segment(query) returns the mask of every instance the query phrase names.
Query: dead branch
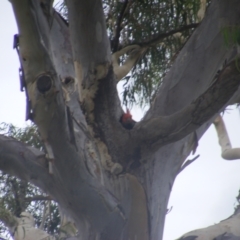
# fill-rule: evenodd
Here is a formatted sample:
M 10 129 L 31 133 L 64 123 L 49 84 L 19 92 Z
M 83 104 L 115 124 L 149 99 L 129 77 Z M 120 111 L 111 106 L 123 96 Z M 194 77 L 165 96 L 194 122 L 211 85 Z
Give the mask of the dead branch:
M 119 81 L 128 74 L 138 61 L 142 55 L 146 52 L 147 48 L 143 48 L 138 45 L 130 45 L 112 54 L 112 62 L 114 73 L 116 77 L 117 82 Z M 124 63 L 121 65 L 119 65 L 119 58 L 125 54 L 127 54 L 128 52 L 128 56 Z
M 223 118 L 219 115 L 214 121 L 213 123 L 217 132 L 218 137 L 219 141 L 219 144 L 221 147 L 222 154 L 221 155 L 223 159 L 228 160 L 236 160 L 240 159 L 240 148 L 232 148 L 231 142 L 227 132 L 226 126 L 225 126 Z

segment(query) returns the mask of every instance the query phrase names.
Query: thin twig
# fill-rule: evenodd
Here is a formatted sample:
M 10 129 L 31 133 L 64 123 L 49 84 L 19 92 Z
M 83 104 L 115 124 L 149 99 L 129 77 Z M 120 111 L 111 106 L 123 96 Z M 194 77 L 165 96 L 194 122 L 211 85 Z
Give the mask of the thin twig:
M 167 209 L 166 214 L 166 215 L 170 213 L 171 212 L 173 207 L 171 205 L 171 207 Z
M 115 36 L 113 40 L 113 44 L 112 51 L 115 52 L 118 50 L 119 39 L 120 37 L 120 33 L 122 29 L 121 25 L 125 12 L 126 9 L 128 4 L 128 0 L 125 0 L 125 1 L 122 8 L 117 20 L 116 27 L 116 32 Z
M 34 201 L 42 201 L 51 200 L 53 199 L 49 196 L 35 195 L 37 196 L 29 197 L 25 198 L 26 203 L 27 202 Z
M 157 44 L 165 38 L 170 36 L 178 32 L 182 32 L 189 29 L 195 28 L 200 24 L 198 23 L 194 23 L 192 24 L 186 25 L 177 29 L 172 30 L 168 32 L 162 33 L 156 34 L 158 35 L 153 36 L 153 38 L 147 41 L 140 43 L 131 43 L 133 44 L 137 44 L 141 46 L 141 47 L 145 47 L 152 46 Z

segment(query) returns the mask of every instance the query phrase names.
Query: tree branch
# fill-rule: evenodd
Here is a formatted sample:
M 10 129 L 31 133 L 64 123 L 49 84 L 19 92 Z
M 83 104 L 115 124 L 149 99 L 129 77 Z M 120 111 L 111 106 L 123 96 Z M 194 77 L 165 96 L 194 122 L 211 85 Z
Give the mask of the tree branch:
M 23 66 L 27 65 L 31 62 L 36 62 L 36 69 L 33 69 L 38 71 L 38 74 L 42 73 L 43 69 L 44 54 L 41 54 L 46 51 L 40 41 L 40 37 L 36 25 L 35 20 L 28 1 L 22 1 L 20 5 L 19 2 L 15 0 L 11 0 L 15 16 L 16 16 L 18 28 L 19 29 L 20 37 L 19 39 L 21 47 L 20 51 L 21 53 L 21 62 Z M 34 81 L 35 78 L 32 79 L 28 76 L 33 74 L 31 69 L 27 70 L 25 66 L 26 72 L 26 80 L 29 82 Z
M 12 138 L 0 135 L 0 169 L 8 174 L 13 175 L 21 179 L 32 183 L 42 189 L 46 192 L 50 192 L 53 190 L 53 186 L 52 179 L 47 170 L 47 159 L 45 158 L 45 154 L 38 150 L 16 140 Z M 41 180 L 44 179 L 44 181 Z
M 223 118 L 219 115 L 214 121 L 213 123 L 217 132 L 218 137 L 219 141 L 219 145 L 221 146 L 222 153 L 221 155 L 223 159 L 228 160 L 236 160 L 240 159 L 240 148 L 232 148 L 230 139 L 229 138 L 224 122 Z
M 236 45 L 232 44 L 227 48 L 222 32 L 222 28 L 230 26 L 235 26 L 239 20 L 239 15 L 237 11 L 233 11 L 232 9 L 236 8 L 236 3 L 232 0 L 228 5 L 223 1 L 213 1 L 207 12 L 205 17 L 201 23 L 194 32 L 181 51 L 178 55 L 171 68 L 164 79 L 163 83 L 159 89 L 151 107 L 145 116 L 147 118 L 156 117 L 162 115 L 169 115 L 182 109 L 208 88 L 208 87 L 218 70 L 221 70 L 223 63 L 227 60 L 229 61 L 237 55 L 237 50 Z M 220 21 L 220 19 L 226 19 L 226 15 L 228 15 L 229 22 L 228 25 L 225 21 Z M 219 48 L 219 52 L 215 50 Z
M 124 47 L 120 50 L 112 54 L 112 59 L 114 70 L 117 80 L 117 82 L 127 75 L 136 64 L 140 58 L 144 55 L 148 48 L 156 45 L 162 41 L 165 38 L 174 34 L 178 32 L 181 32 L 192 28 L 196 28 L 199 24 L 197 22 L 196 24 L 192 24 L 184 26 L 178 29 L 172 30 L 166 33 L 161 33 L 153 37 L 151 40 L 139 43 L 138 43 Z M 122 65 L 119 65 L 119 58 L 125 54 L 127 54 L 128 52 L 128 57 Z
M 183 235 L 179 240 L 197 239 L 212 240 L 240 240 L 240 232 L 239 228 L 240 220 L 240 215 L 236 210 L 235 213 L 231 216 L 225 220 L 222 221 L 217 224 L 204 228 L 195 230 L 190 232 Z M 195 238 L 192 237 L 196 236 L 195 237 Z
M 28 185 L 27 181 L 23 181 L 23 180 L 18 183 L 16 180 L 17 179 L 13 179 L 11 180 L 10 181 L 12 186 L 11 187 L 12 191 L 14 196 L 15 206 L 14 212 L 13 212 L 15 216 L 19 216 L 21 212 L 25 211 L 26 207 L 25 200 L 24 202 L 26 193 L 27 185 Z
M 210 86 L 206 92 L 201 95 L 194 101 L 188 106 L 176 113 L 169 116 L 164 116 L 155 118 L 148 120 L 144 120 L 135 126 L 134 131 L 133 130 L 134 138 L 137 142 L 140 138 L 143 143 L 149 142 L 152 148 L 156 149 L 168 143 L 176 141 L 186 136 L 190 133 L 194 131 L 205 122 L 217 113 L 227 102 L 232 96 L 238 88 L 240 81 L 240 73 L 235 59 L 223 69 L 215 82 Z
M 152 36 L 152 38 L 150 40 L 139 43 L 134 43 L 140 45 L 142 47 L 147 47 L 154 46 L 162 41 L 163 39 L 173 35 L 176 33 L 185 31 L 190 29 L 197 28 L 199 25 L 199 23 L 191 23 L 193 24 L 186 25 L 181 27 L 177 29 L 172 30 L 164 33 L 160 33 L 156 35 Z
M 122 7 L 120 14 L 118 16 L 116 26 L 115 36 L 113 40 L 112 52 L 114 53 L 115 52 L 118 50 L 118 47 L 120 35 L 122 29 L 121 24 L 125 14 L 125 11 L 128 5 L 128 0 L 125 0 Z
M 112 54 L 112 61 L 114 73 L 116 77 L 117 82 L 119 81 L 128 74 L 135 65 L 141 56 L 146 52 L 147 48 L 142 48 L 138 45 L 130 45 Z M 128 56 L 124 63 L 121 65 L 119 65 L 119 58 L 125 54 L 127 54 L 128 52 Z
M 25 198 L 26 203 L 27 202 L 36 201 L 41 201 L 54 200 L 49 196 L 36 195 L 32 197 L 29 197 Z

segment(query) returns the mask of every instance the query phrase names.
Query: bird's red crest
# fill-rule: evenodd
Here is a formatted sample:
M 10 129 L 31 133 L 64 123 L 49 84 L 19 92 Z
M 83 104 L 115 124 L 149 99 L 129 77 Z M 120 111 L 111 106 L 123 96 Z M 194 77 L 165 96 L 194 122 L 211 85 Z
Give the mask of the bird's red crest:
M 136 120 L 135 122 L 132 118 L 132 116 L 128 108 L 127 107 L 126 113 L 125 113 L 121 116 L 120 121 L 121 122 L 123 127 L 129 130 L 131 130 L 134 126 L 136 122 Z
M 122 115 L 122 121 L 124 122 L 130 119 L 132 119 L 132 116 L 128 108 L 127 111 L 127 112 Z

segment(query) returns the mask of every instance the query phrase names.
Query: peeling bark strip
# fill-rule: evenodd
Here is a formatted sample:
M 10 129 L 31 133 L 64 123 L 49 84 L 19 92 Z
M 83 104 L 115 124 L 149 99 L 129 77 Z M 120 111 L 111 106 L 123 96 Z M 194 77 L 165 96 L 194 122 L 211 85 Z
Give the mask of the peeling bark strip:
M 71 39 L 73 51 L 74 63 L 76 75 L 78 82 L 80 101 L 87 118 L 87 121 L 92 124 L 94 120 L 93 111 L 95 107 L 93 100 L 98 88 L 98 80 L 103 79 L 109 71 L 111 61 L 110 48 L 108 37 L 107 37 L 105 20 L 102 8 L 102 2 L 98 0 L 82 1 L 74 1 L 67 1 L 69 12 L 69 16 Z
M 98 90 L 99 81 L 104 78 L 107 74 L 109 70 L 109 63 L 97 65 L 95 68 L 88 70 L 90 71 L 86 74 L 83 73 L 82 65 L 78 62 L 74 61 L 76 76 L 78 80 L 79 92 L 81 106 L 83 111 L 86 116 L 86 119 L 89 124 L 93 124 L 94 122 L 94 118 L 93 111 L 95 107 L 94 102 L 95 95 Z
M 45 191 L 47 191 L 48 187 L 53 187 L 53 183 L 51 177 L 48 173 L 47 166 L 47 159 L 45 158 L 45 154 L 37 149 L 27 146 L 27 145 L 16 140 L 2 135 L 0 135 L 0 169 L 5 172 L 7 172 L 24 180 L 31 182 L 39 187 Z M 45 179 L 45 183 L 42 182 L 42 179 Z
M 109 144 L 109 137 L 116 133 L 116 131 L 123 131 L 119 123 L 118 125 L 118 120 L 121 114 L 120 102 L 116 90 L 116 83 L 112 69 L 111 62 L 110 46 L 108 37 L 106 33 L 105 19 L 103 13 L 101 1 L 92 0 L 87 2 L 81 1 L 67 1 L 69 12 L 70 30 L 74 61 L 75 71 L 78 82 L 79 92 L 79 96 L 82 110 L 85 115 L 89 130 L 91 134 L 95 139 L 94 144 L 98 145 L 100 160 L 104 169 L 112 173 L 117 174 L 121 173 L 123 169 L 118 160 L 120 155 L 108 150 L 114 145 L 116 150 L 116 146 L 121 145 L 114 141 Z

